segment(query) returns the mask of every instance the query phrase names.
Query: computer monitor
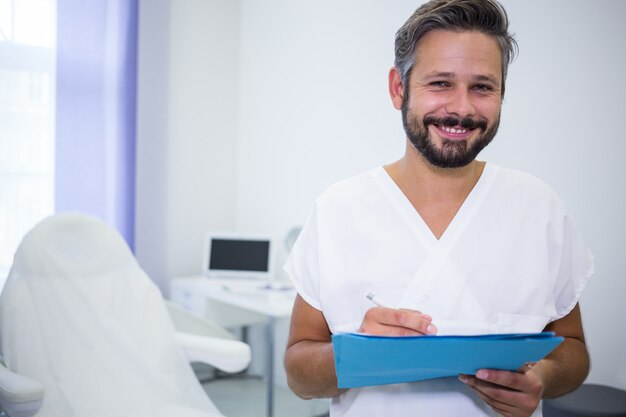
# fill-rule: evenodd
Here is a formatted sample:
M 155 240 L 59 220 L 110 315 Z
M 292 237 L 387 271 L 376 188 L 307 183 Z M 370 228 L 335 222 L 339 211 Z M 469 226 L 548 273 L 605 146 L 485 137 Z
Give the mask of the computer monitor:
M 228 233 L 213 233 L 208 235 L 205 247 L 203 265 L 203 270 L 205 274 L 212 277 L 255 278 L 263 278 L 268 279 L 272 277 L 273 251 L 272 239 L 267 236 L 251 235 Z

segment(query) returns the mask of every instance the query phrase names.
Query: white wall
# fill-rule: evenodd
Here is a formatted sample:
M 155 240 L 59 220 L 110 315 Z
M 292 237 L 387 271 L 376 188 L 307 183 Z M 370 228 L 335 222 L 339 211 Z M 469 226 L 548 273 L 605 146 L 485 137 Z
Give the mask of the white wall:
M 302 225 L 317 195 L 333 182 L 399 157 L 404 148 L 403 133 L 400 116 L 393 108 L 387 92 L 387 73 L 393 61 L 393 36 L 398 27 L 414 8 L 415 2 L 404 1 L 382 2 L 378 0 L 322 1 L 311 2 L 280 0 L 253 1 L 243 1 L 241 20 L 240 124 L 237 202 L 237 225 L 244 229 L 268 227 L 280 238 L 294 225 Z
M 140 1 L 139 43 L 136 249 L 138 259 L 148 273 L 159 285 L 164 293 L 168 294 L 168 280 L 175 276 L 195 274 L 201 269 L 203 238 L 209 230 L 232 230 L 235 226 L 237 115 L 237 83 L 239 24 L 239 3 L 227 0 L 188 0 L 182 1 L 150 0 Z
M 157 204 L 147 197 L 137 214 L 146 218 L 143 227 L 138 221 L 137 250 L 151 253 L 140 261 L 160 272 L 164 278 L 196 269 L 200 245 L 200 231 L 214 224 L 249 231 L 270 232 L 280 239 L 292 225 L 302 224 L 317 194 L 334 181 L 401 157 L 405 141 L 399 115 L 392 107 L 387 94 L 387 72 L 393 61 L 393 34 L 419 3 L 406 0 L 323 0 L 312 2 L 285 0 L 244 0 L 229 3 L 185 0 L 174 4 L 189 15 L 171 13 L 170 51 L 183 47 L 182 41 L 194 46 L 192 50 L 183 49 L 176 62 L 170 62 L 168 108 L 160 114 L 179 128 L 168 127 L 166 134 L 157 128 L 162 120 L 140 110 L 140 140 L 144 147 L 144 165 L 156 164 L 145 150 L 151 147 L 141 133 L 158 129 L 153 138 L 167 142 L 160 155 L 168 169 L 157 174 L 149 187 Z M 503 165 L 525 170 L 546 180 L 566 200 L 596 257 L 596 274 L 581 300 L 593 365 L 589 380 L 626 388 L 626 360 L 621 352 L 626 344 L 626 331 L 621 319 L 626 316 L 623 296 L 626 292 L 626 261 L 619 248 L 626 233 L 624 189 L 626 177 L 620 170 L 625 149 L 626 84 L 622 75 L 626 66 L 626 29 L 620 19 L 626 12 L 626 2 L 615 0 L 592 2 L 580 0 L 525 1 L 503 0 L 521 48 L 518 60 L 511 65 L 500 133 L 481 157 Z M 206 132 L 215 128 L 188 115 L 211 107 L 226 114 L 221 132 L 226 139 L 219 140 Z M 227 77 L 227 87 L 199 98 L 189 85 L 208 90 L 216 78 Z M 217 209 L 210 205 L 209 188 L 214 187 L 226 196 Z M 228 168 L 205 164 L 202 158 L 221 158 Z M 142 94 L 141 74 L 149 78 L 156 62 L 140 71 L 140 107 Z M 206 28 L 212 25 L 220 26 L 218 38 Z M 221 26 L 215 21 L 214 11 L 224 13 Z M 228 66 L 210 64 L 215 59 L 233 64 Z M 187 72 L 185 68 L 200 65 L 204 70 Z M 211 48 L 217 43 L 225 48 L 219 54 Z M 166 193 L 159 189 L 167 178 Z M 166 239 L 167 243 L 155 242 L 153 237 Z M 198 200 L 203 210 L 195 211 Z M 163 233 L 160 222 L 168 228 Z

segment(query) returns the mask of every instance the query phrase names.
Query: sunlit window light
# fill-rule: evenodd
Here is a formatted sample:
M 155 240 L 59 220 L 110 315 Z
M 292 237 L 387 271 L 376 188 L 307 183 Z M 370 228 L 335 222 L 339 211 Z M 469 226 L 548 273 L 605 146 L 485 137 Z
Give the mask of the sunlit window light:
M 35 224 L 54 211 L 54 125 L 55 103 L 55 69 L 54 54 L 56 26 L 56 0 L 0 0 L 0 287 L 4 283 L 13 259 L 13 255 L 24 234 Z

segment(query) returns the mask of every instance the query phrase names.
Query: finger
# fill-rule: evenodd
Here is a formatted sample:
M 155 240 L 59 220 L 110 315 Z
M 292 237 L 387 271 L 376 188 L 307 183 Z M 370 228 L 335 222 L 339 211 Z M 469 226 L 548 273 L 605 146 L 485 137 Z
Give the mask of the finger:
M 539 403 L 540 394 L 533 392 L 523 392 L 508 387 L 497 385 L 474 377 L 468 376 L 461 377 L 460 375 L 459 379 L 464 382 L 483 397 L 488 398 L 490 405 L 505 409 L 511 412 L 517 412 L 521 410 L 527 412 L 531 412 L 536 409 Z
M 510 406 L 525 402 L 524 401 L 525 394 L 518 391 L 513 390 L 509 388 L 500 386 L 473 378 L 469 378 L 467 384 L 476 391 L 489 398 L 493 401 Z
M 383 324 L 377 323 L 372 323 L 367 326 L 364 322 L 358 332 L 371 335 L 388 336 L 424 336 L 424 333 L 419 332 L 412 329 L 408 329 L 403 327 L 391 326 Z
M 469 387 L 487 404 L 499 414 L 506 417 L 511 416 L 515 416 L 515 409 L 511 405 L 503 403 L 497 400 L 490 397 L 484 393 L 474 387 Z
M 367 311 L 361 325 L 360 331 L 364 333 L 372 334 L 404 336 L 411 335 L 435 334 L 437 330 L 432 324 L 430 319 L 425 318 L 422 314 L 412 310 L 403 310 L 381 307 L 373 307 Z
M 507 387 L 511 389 L 511 395 L 513 400 L 518 401 L 517 395 L 513 395 L 516 390 L 524 394 L 522 402 L 525 406 L 535 408 L 538 404 L 543 392 L 543 386 L 539 377 L 533 372 L 527 372 L 523 373 L 507 371 L 487 370 L 477 370 L 476 378 L 501 386 Z
M 436 333 L 437 329 L 432 323 L 432 319 L 428 316 L 414 310 L 402 309 L 384 309 L 381 322 L 388 325 L 400 327 L 414 331 L 415 331 L 421 334 L 432 334 Z
M 422 312 L 418 310 L 406 309 L 400 309 L 403 310 L 415 312 L 421 315 L 424 319 L 432 321 L 432 316 L 429 315 Z
M 483 381 L 489 382 L 493 384 L 509 388 L 520 391 L 526 391 L 526 388 L 531 384 L 526 374 L 517 372 L 505 371 L 486 369 L 481 369 L 476 372 L 476 378 Z

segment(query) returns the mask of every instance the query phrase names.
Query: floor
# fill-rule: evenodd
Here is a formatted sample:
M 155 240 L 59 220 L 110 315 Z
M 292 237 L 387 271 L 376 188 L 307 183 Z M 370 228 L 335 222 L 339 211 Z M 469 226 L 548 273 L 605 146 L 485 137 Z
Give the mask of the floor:
M 203 387 L 220 411 L 227 417 L 266 417 L 266 393 L 265 384 L 262 378 L 243 375 L 229 378 L 215 379 L 204 382 Z M 287 388 L 276 385 L 274 392 L 274 417 L 323 417 L 328 416 L 328 400 L 318 400 L 306 401 L 299 398 Z

